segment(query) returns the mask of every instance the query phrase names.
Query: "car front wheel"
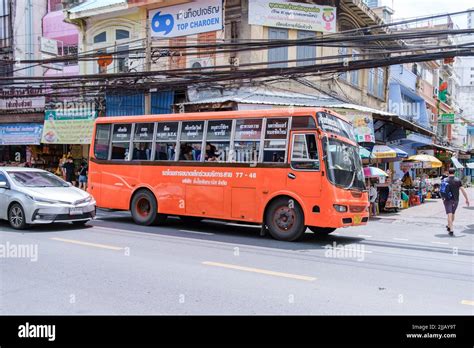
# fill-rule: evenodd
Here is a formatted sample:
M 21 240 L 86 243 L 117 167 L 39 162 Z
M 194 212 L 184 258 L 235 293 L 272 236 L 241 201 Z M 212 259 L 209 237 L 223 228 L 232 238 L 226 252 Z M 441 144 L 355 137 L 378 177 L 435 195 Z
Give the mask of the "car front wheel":
M 10 206 L 8 213 L 8 219 L 11 227 L 15 229 L 21 230 L 27 228 L 28 226 L 26 222 L 26 218 L 23 207 L 18 203 L 15 203 Z

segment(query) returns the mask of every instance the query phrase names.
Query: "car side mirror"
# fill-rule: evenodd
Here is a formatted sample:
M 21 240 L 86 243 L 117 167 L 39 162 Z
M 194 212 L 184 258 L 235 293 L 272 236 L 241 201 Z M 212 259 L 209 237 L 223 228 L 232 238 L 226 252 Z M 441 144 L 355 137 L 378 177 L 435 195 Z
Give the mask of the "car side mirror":
M 7 182 L 5 181 L 0 181 L 0 188 L 9 189 L 9 186 Z

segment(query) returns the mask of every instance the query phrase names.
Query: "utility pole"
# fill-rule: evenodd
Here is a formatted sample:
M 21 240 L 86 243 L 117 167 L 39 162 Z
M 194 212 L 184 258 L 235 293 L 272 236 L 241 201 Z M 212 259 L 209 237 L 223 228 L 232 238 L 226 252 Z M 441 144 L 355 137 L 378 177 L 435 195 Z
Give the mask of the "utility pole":
M 151 71 L 151 37 L 150 32 L 149 15 L 147 10 L 146 19 L 146 35 L 145 46 L 146 44 L 145 51 L 145 63 L 144 68 L 147 72 Z M 144 110 L 145 114 L 151 114 L 151 96 L 150 89 L 146 87 L 145 94 L 145 105 Z

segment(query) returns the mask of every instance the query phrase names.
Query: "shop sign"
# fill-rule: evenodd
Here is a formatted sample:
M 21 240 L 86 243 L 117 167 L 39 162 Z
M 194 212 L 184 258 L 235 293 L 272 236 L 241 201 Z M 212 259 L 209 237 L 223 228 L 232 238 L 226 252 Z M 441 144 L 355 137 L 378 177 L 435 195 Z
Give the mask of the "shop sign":
M 43 129 L 43 124 L 27 123 L 24 124 L 20 123 L 17 124 L 6 124 L 0 125 L 0 145 L 39 145 L 41 141 L 41 137 Z
M 455 114 L 453 113 L 444 113 L 440 115 L 440 118 L 439 123 L 444 124 L 454 124 L 455 122 Z
M 58 55 L 58 41 L 56 40 L 43 37 L 41 37 L 40 40 L 40 51 L 51 55 L 56 56 Z
M 160 38 L 167 38 L 191 35 L 201 33 L 222 30 L 223 26 L 223 21 L 222 0 L 202 0 L 194 2 L 178 5 L 159 8 L 149 11 L 151 33 L 151 37 Z
M 45 111 L 45 116 L 43 136 L 41 142 L 49 144 L 90 144 L 91 142 L 94 122 L 97 116 L 97 111 L 93 110 L 76 109 L 49 110 Z
M 318 32 L 332 33 L 336 32 L 336 8 L 334 7 L 303 3 L 290 2 L 278 0 L 249 0 L 249 16 L 248 20 L 249 24 L 273 27 L 302 30 Z
M 34 109 L 39 109 L 44 108 L 45 104 L 45 97 L 40 95 L 43 93 L 41 88 L 26 87 L 28 88 L 6 88 L 0 89 L 0 110 L 11 110 Z
M 422 154 L 426 155 L 435 156 L 435 151 L 432 149 L 428 149 L 430 150 L 417 150 L 417 154 Z
M 471 159 L 471 155 L 469 154 L 459 154 L 457 157 L 458 159 L 467 160 Z
M 350 112 L 345 112 L 341 114 L 343 114 L 352 124 L 354 128 L 354 134 L 357 142 L 361 143 L 366 142 L 375 143 L 374 125 L 372 116 L 370 113 L 366 113 L 356 112 L 358 113 Z M 340 111 L 337 112 L 341 113 Z

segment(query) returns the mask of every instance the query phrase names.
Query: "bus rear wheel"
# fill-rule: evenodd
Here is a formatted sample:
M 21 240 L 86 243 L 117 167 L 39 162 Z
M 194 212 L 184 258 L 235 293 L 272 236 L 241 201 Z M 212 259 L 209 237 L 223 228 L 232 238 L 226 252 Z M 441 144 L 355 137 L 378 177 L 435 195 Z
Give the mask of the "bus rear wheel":
M 336 228 L 328 228 L 312 226 L 308 226 L 308 227 L 314 234 L 319 235 L 328 235 L 336 230 Z
M 167 217 L 162 214 L 158 214 L 157 204 L 156 199 L 150 191 L 146 190 L 141 190 L 134 195 L 131 204 L 131 212 L 134 222 L 140 225 L 144 225 L 161 224 L 165 222 Z
M 266 211 L 265 218 L 265 222 L 272 237 L 278 240 L 287 241 L 295 241 L 301 237 L 305 233 L 304 215 L 300 205 L 292 199 L 281 197 L 271 202 Z

